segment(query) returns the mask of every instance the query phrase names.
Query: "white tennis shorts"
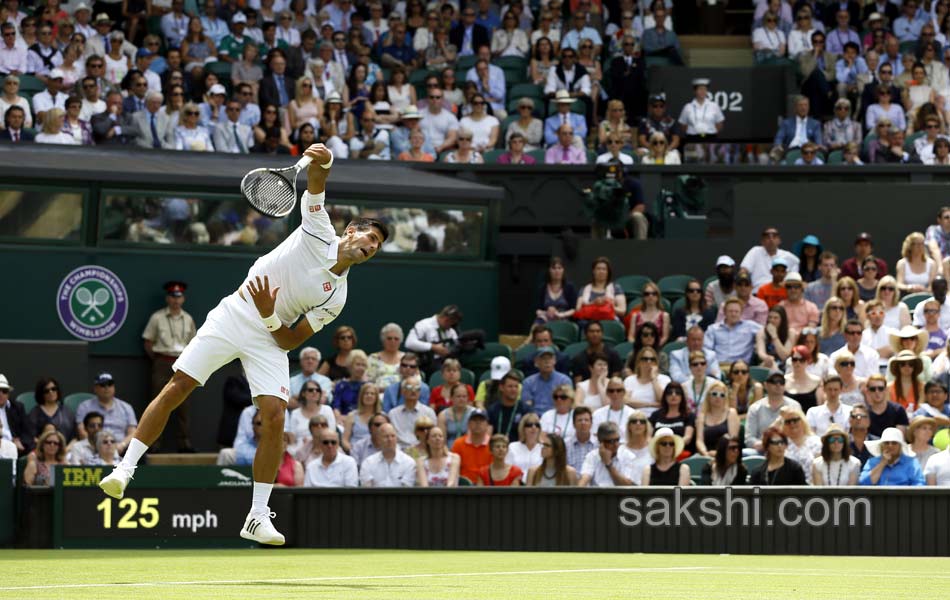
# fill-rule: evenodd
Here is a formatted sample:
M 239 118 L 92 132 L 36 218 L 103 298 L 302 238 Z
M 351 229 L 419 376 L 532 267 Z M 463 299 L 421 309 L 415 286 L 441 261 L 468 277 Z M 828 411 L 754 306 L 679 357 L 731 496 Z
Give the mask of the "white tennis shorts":
M 287 352 L 279 347 L 262 322 L 256 308 L 240 298 L 239 294 L 235 293 L 224 298 L 208 315 L 205 322 L 198 330 L 196 336 L 186 347 L 173 366 L 174 371 L 181 371 L 198 381 L 203 386 L 212 373 L 236 358 L 240 360 L 249 383 L 252 399 L 264 395 L 276 396 L 286 402 L 289 397 L 289 364 Z

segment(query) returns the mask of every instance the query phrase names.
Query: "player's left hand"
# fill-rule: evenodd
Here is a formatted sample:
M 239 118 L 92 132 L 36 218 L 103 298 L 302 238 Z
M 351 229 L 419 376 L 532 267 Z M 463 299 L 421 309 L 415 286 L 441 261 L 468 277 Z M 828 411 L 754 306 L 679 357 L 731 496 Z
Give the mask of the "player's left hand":
M 252 299 L 262 318 L 267 318 L 274 314 L 277 295 L 279 287 L 276 287 L 272 290 L 270 289 L 269 278 L 265 275 L 262 282 L 260 276 L 255 277 L 255 281 L 249 281 L 246 287 Z

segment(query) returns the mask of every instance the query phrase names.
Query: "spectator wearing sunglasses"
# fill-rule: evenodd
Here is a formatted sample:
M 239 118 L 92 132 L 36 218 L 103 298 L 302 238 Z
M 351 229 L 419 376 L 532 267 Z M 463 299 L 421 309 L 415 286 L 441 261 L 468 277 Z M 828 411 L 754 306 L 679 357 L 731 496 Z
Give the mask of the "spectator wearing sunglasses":
M 633 454 L 621 443 L 620 430 L 616 422 L 608 421 L 597 426 L 597 433 L 598 447 L 590 451 L 584 459 L 580 474 L 579 487 L 606 487 L 639 485 L 641 481 L 641 472 L 638 468 L 640 465 Z
M 678 150 L 674 148 L 669 148 L 669 143 L 665 135 L 661 131 L 656 131 L 650 134 L 648 141 L 649 145 L 646 155 L 642 157 L 643 164 L 672 165 L 677 165 L 681 164 L 681 158 Z
M 730 434 L 726 434 L 719 438 L 715 452 L 712 455 L 714 459 L 704 466 L 700 478 L 700 485 L 722 486 L 745 485 L 748 478 L 748 474 L 741 460 L 742 452 L 742 446 L 740 441 Z
M 303 486 L 308 487 L 359 487 L 359 478 L 357 464 L 355 459 L 339 451 L 339 435 L 336 430 L 324 429 L 320 435 L 320 443 L 322 447 L 322 457 L 318 460 L 311 461 L 307 466 Z
M 62 403 L 63 396 L 61 387 L 55 379 L 47 377 L 41 377 L 37 382 L 34 392 L 36 404 L 27 416 L 31 431 L 38 433 L 42 432 L 47 425 L 52 425 L 69 440 L 73 438 L 75 431 L 75 417 L 72 411 Z
M 785 395 L 785 378 L 781 373 L 775 372 L 769 375 L 765 382 L 766 396 L 750 405 L 745 425 L 745 442 L 746 452 L 765 454 L 768 439 L 763 438 L 763 433 L 780 417 L 782 408 L 789 407 L 797 410 L 801 410 L 800 403 Z
M 633 157 L 620 151 L 624 145 L 622 136 L 618 132 L 614 132 L 607 135 L 606 145 L 607 151 L 597 157 L 596 164 L 605 164 L 613 162 L 617 162 L 623 165 L 633 165 L 635 161 Z

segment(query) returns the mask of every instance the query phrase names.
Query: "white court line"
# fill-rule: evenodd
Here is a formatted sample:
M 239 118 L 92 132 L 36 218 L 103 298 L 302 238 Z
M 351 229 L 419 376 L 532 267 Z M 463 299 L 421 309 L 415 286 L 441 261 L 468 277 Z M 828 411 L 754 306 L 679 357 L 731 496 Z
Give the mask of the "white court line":
M 496 576 L 562 574 L 581 573 L 654 573 L 710 570 L 712 567 L 691 567 L 647 568 L 607 568 L 488 572 L 443 573 L 351 576 L 330 576 L 307 578 L 291 578 L 269 579 L 188 581 L 168 582 L 93 583 L 77 584 L 63 584 L 24 586 L 10 586 L 0 587 L 0 591 L 67 589 L 107 587 L 141 587 L 188 586 L 242 584 L 318 582 L 325 581 L 354 581 L 448 577 L 473 577 Z

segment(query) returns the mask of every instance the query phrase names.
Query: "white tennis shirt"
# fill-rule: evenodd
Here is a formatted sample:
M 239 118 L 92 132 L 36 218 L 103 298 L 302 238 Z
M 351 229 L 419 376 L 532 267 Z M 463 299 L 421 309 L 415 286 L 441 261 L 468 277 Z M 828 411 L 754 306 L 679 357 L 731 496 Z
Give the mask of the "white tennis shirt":
M 339 316 L 346 302 L 348 269 L 340 277 L 330 271 L 337 261 L 340 238 L 336 235 L 324 205 L 325 192 L 315 195 L 305 192 L 301 200 L 302 224 L 276 248 L 256 261 L 248 271 L 248 281 L 268 275 L 271 289 L 279 288 L 274 311 L 283 324 L 290 327 L 304 314 L 315 333 Z M 250 302 L 245 283 L 242 287 L 246 298 Z

